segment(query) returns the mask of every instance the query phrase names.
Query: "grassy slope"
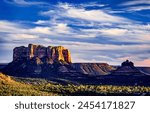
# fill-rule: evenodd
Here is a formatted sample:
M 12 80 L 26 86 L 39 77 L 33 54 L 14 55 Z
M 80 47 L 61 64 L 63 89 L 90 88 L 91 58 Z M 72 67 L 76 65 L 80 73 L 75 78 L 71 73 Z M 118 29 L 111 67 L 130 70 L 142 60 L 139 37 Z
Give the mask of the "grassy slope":
M 27 96 L 38 95 L 36 96 L 41 95 L 57 95 L 57 94 L 45 92 L 44 91 L 40 91 L 39 87 L 34 85 L 28 84 L 23 83 L 14 81 L 12 78 L 1 73 L 0 74 L 0 95 L 11 95 L 9 96 L 14 95 L 14 96 L 16 95 L 18 96 L 29 95 Z
M 40 79 L 30 79 L 24 78 L 18 79 L 20 78 L 15 79 L 11 77 L 4 75 L 1 72 L 0 75 L 0 95 L 23 95 L 28 96 L 37 95 L 35 96 L 43 95 L 47 95 L 45 96 L 52 95 L 133 95 L 145 93 L 149 93 L 150 91 L 150 87 L 132 86 L 110 86 L 105 85 L 101 86 L 87 85 L 68 85 L 64 85 L 53 83 L 52 83 L 49 81 L 44 80 Z

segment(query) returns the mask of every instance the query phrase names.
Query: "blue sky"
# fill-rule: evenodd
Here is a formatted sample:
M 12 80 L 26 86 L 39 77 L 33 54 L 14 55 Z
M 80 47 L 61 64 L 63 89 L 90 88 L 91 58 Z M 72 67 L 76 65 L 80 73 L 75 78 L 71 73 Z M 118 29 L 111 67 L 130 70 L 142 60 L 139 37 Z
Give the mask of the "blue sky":
M 52 45 L 54 46 L 61 45 L 71 50 L 71 53 L 73 62 L 106 62 L 112 65 L 118 65 L 122 62 L 127 59 L 132 60 L 138 66 L 150 66 L 150 0 L 1 0 L 0 3 L 0 63 L 8 62 L 12 61 L 12 52 L 14 47 L 23 45 L 26 46 L 30 43 L 39 44 L 46 45 L 44 46 Z

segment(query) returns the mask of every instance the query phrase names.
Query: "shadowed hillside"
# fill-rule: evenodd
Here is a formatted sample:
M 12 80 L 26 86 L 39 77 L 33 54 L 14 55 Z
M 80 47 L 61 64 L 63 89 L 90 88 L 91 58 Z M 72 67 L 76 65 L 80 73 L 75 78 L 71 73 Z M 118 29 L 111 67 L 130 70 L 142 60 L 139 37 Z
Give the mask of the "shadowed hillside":
M 137 67 L 138 69 L 145 73 L 150 75 L 150 67 Z

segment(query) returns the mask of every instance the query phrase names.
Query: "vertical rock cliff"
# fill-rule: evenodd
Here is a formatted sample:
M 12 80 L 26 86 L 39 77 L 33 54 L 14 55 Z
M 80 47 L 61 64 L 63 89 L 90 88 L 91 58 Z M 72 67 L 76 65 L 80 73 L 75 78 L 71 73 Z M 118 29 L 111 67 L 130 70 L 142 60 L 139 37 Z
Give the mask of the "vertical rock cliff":
M 54 62 L 58 62 L 71 63 L 71 58 L 70 51 L 67 49 L 61 46 L 52 47 L 52 46 L 45 47 L 40 45 L 37 45 L 29 44 L 28 47 L 24 47 L 24 46 L 14 48 L 13 53 L 13 61 L 18 60 L 25 60 L 38 59 L 38 61 L 40 60 L 42 61 L 46 61 L 46 63 L 50 63 L 52 64 Z

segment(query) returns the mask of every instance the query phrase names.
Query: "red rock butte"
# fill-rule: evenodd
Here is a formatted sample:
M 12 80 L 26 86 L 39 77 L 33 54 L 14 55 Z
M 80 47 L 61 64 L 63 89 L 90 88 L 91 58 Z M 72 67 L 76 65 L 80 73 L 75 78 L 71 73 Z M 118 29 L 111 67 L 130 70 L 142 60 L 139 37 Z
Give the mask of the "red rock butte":
M 19 47 L 14 48 L 13 53 L 13 61 L 23 59 L 29 60 L 34 58 L 39 59 L 47 58 L 49 63 L 52 63 L 56 61 L 63 61 L 67 63 L 71 63 L 71 58 L 70 51 L 62 46 L 51 46 L 45 47 L 41 45 L 39 45 L 29 44 L 28 47 L 21 46 Z

